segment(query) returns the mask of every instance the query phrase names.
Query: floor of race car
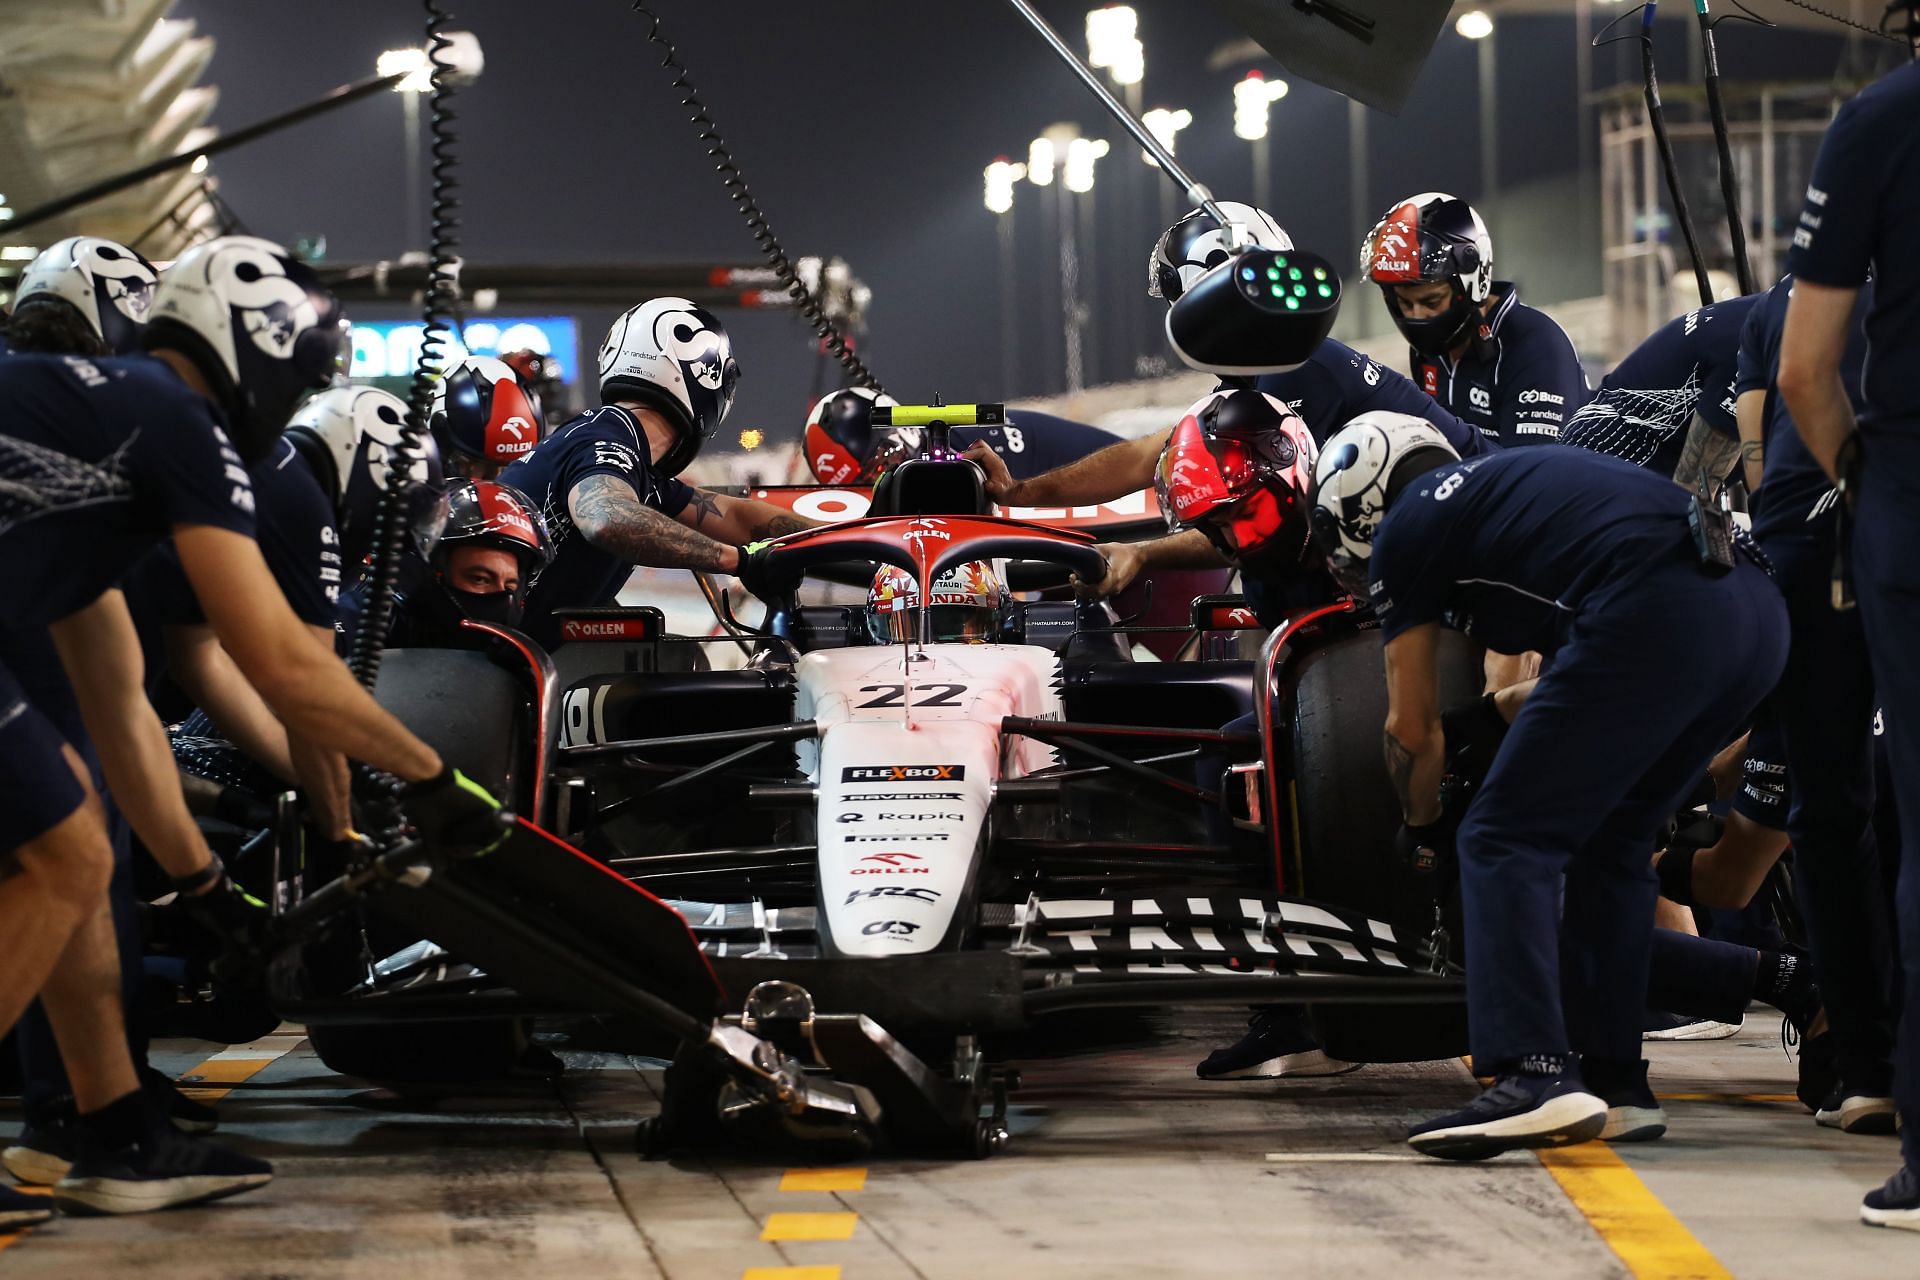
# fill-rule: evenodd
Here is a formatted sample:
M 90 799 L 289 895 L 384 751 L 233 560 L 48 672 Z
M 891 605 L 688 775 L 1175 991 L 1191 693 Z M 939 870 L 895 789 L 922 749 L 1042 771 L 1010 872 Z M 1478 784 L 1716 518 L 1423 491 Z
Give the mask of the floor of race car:
M 560 1083 L 516 1085 L 430 1107 L 328 1073 L 295 1029 L 230 1051 L 186 1040 L 157 1044 L 156 1063 L 218 1090 L 228 1138 L 279 1166 L 271 1187 L 225 1204 L 136 1218 L 68 1220 L 0 1239 L 0 1277 L 133 1277 L 149 1280 L 562 1277 L 788 1280 L 891 1278 L 1394 1275 L 1415 1261 L 1423 1277 L 1891 1277 L 1920 1269 L 1920 1237 L 1857 1225 L 1858 1199 L 1896 1167 L 1896 1141 L 1821 1130 L 1796 1103 L 1775 1017 L 1756 1011 L 1733 1040 L 1648 1046 L 1673 1125 L 1664 1142 L 1615 1150 L 1596 1144 L 1543 1158 L 1518 1154 L 1471 1166 L 1413 1158 L 1401 1142 L 1406 1123 L 1468 1098 L 1472 1086 L 1459 1062 L 1379 1067 L 1324 1081 L 1201 1083 L 1192 1063 L 1241 1029 L 1241 1015 L 1222 1011 L 1134 1021 L 1125 1043 L 1028 1063 L 1007 1153 L 985 1161 L 875 1160 L 860 1168 L 784 1169 L 719 1158 L 643 1163 L 630 1147 L 634 1122 L 654 1109 L 658 1064 L 579 1054 Z M 18 1119 L 0 1101 L 0 1127 Z

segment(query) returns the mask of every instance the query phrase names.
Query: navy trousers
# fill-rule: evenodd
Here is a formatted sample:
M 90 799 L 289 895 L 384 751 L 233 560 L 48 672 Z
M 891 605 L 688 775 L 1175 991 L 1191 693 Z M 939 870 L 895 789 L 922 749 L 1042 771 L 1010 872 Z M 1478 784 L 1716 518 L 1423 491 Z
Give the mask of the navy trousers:
M 1791 637 L 1787 667 L 1771 701 L 1785 735 L 1790 799 L 1787 829 L 1794 852 L 1795 878 L 1815 968 L 1835 1038 L 1842 1077 L 1857 1088 L 1884 1089 L 1893 1051 L 1891 915 L 1872 824 L 1875 794 L 1872 737 L 1874 682 L 1860 613 L 1833 609 L 1831 587 L 1835 527 L 1831 519 L 1815 523 L 1808 536 L 1770 537 L 1765 544 L 1788 608 Z
M 1564 644 L 1514 723 L 1459 831 L 1472 1055 L 1491 1072 L 1528 1055 L 1577 1052 L 1620 1061 L 1640 1059 L 1656 884 L 1650 865 L 1655 833 L 1776 680 L 1786 657 L 1786 611 L 1770 578 L 1743 558 L 1734 572 L 1715 578 L 1677 549 L 1673 560 L 1585 601 Z
M 1864 432 L 1862 472 L 1851 527 L 1851 555 L 1856 594 L 1880 701 L 1900 829 L 1900 867 L 1894 902 L 1903 978 L 1893 1090 L 1902 1118 L 1902 1146 L 1907 1165 L 1920 1170 L 1920 661 L 1916 661 L 1916 638 L 1920 635 L 1920 499 L 1920 427 Z

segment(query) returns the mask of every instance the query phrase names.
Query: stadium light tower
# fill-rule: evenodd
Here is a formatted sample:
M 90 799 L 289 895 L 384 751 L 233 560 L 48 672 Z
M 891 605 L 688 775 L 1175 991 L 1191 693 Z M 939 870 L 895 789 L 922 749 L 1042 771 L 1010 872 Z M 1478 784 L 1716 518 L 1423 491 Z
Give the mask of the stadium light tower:
M 405 74 L 406 78 L 395 85 L 395 91 L 402 95 L 405 139 L 405 196 L 402 211 L 406 221 L 401 244 L 403 249 L 412 247 L 415 236 L 423 230 L 422 130 L 420 108 L 421 95 L 431 91 L 432 63 L 425 48 L 401 48 L 382 51 L 376 59 L 376 74 L 383 76 Z
M 1028 174 L 1028 165 L 1011 161 L 1003 154 L 984 169 L 984 200 L 986 208 L 996 215 L 999 253 L 1000 332 L 1001 344 L 1001 386 L 1011 389 L 1017 375 L 1017 314 L 1015 308 L 1017 276 L 1015 228 L 1013 217 L 1014 195 L 1018 182 Z M 1048 144 L 1048 161 L 1051 165 L 1051 144 Z
M 1131 6 L 1113 5 L 1089 11 L 1086 17 L 1086 33 L 1089 66 L 1106 70 L 1117 84 L 1127 86 L 1139 84 L 1144 77 L 1144 46 L 1138 38 L 1138 15 Z
M 1185 109 L 1172 110 L 1164 108 L 1156 108 L 1143 113 L 1142 122 L 1157 140 L 1171 153 L 1176 153 L 1176 141 L 1178 133 L 1192 124 L 1192 113 Z M 1149 166 L 1158 167 L 1158 163 L 1151 154 L 1142 149 L 1142 158 Z
M 1265 209 L 1269 200 L 1270 141 L 1269 119 L 1271 104 L 1285 97 L 1288 91 L 1287 81 L 1277 79 L 1269 80 L 1256 68 L 1234 85 L 1234 133 L 1252 145 L 1253 187 L 1255 205 Z

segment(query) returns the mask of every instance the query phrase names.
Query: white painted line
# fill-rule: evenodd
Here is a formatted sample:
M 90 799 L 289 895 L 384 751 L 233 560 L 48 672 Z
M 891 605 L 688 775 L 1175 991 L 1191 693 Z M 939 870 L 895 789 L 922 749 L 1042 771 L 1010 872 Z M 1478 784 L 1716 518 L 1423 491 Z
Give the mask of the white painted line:
M 1399 1163 L 1417 1164 L 1440 1168 L 1470 1163 L 1482 1167 L 1491 1164 L 1533 1164 L 1531 1151 L 1518 1151 L 1475 1162 L 1446 1161 L 1416 1153 L 1370 1152 L 1269 1152 L 1263 1157 L 1267 1163 L 1288 1164 L 1350 1163 L 1354 1164 Z

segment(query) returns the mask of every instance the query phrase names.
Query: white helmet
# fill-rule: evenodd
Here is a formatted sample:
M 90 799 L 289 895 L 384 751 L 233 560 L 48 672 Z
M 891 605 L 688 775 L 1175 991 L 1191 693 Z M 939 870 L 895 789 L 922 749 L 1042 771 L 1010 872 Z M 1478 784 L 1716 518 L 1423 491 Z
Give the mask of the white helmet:
M 1172 303 L 1203 276 L 1230 256 L 1223 230 L 1204 209 L 1195 209 L 1168 228 L 1158 240 L 1150 257 L 1148 294 Z M 1220 210 L 1245 229 L 1253 246 L 1275 250 L 1291 250 L 1294 243 L 1269 213 L 1244 203 L 1217 201 Z
M 229 235 L 186 250 L 161 276 L 142 343 L 148 349 L 174 349 L 193 360 L 226 414 L 235 446 L 249 464 L 264 458 L 296 406 L 313 391 L 328 386 L 340 370 L 346 333 L 337 302 L 312 270 L 271 240 Z
M 351 568 L 370 550 L 374 519 L 394 465 L 409 409 L 397 396 L 374 387 L 333 387 L 309 399 L 293 416 L 285 433 L 290 444 L 305 458 L 335 507 L 343 560 Z M 422 431 L 409 475 L 414 484 L 438 486 L 442 477 L 439 456 L 431 437 Z
M 38 254 L 22 274 L 16 293 L 16 307 L 37 299 L 56 299 L 74 307 L 109 351 L 123 354 L 137 349 L 139 335 L 148 317 L 158 273 L 142 255 L 114 241 L 98 237 L 76 236 L 61 240 Z
M 1388 411 L 1370 411 L 1351 420 L 1324 443 L 1315 468 L 1311 516 L 1313 533 L 1342 587 L 1364 598 L 1373 540 L 1390 503 L 1415 476 L 1460 457 L 1438 427 L 1422 417 Z
M 988 563 L 975 560 L 950 567 L 930 584 L 929 638 L 937 642 L 989 643 L 1000 637 L 1009 604 L 1008 590 Z M 869 590 L 867 619 L 870 636 L 879 644 L 919 641 L 922 603 L 917 576 L 904 568 L 885 564 L 879 568 Z
M 681 297 L 655 298 L 629 309 L 610 328 L 598 354 L 601 400 L 607 405 L 623 399 L 641 403 L 664 414 L 677 430 L 677 440 L 651 468 L 656 476 L 671 476 L 683 469 L 718 429 L 732 402 L 740 372 L 726 330 L 712 314 Z

